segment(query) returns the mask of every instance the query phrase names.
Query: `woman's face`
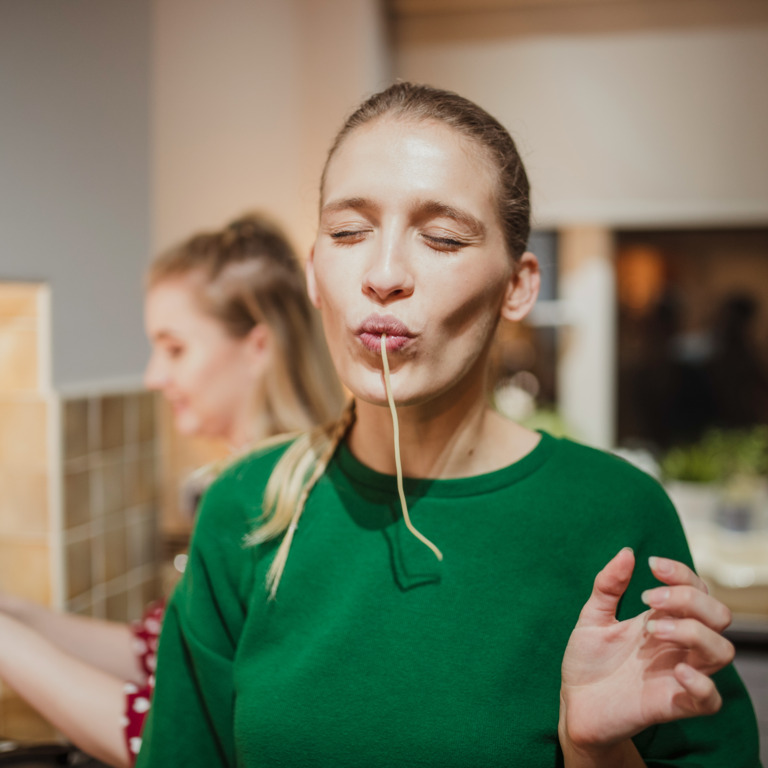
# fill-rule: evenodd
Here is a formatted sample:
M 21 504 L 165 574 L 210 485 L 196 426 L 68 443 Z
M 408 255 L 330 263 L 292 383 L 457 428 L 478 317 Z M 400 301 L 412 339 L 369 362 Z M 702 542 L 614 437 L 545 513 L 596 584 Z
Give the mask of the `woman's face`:
M 385 117 L 353 131 L 328 163 L 318 235 L 308 266 L 309 294 L 321 312 L 332 357 L 343 382 L 358 397 L 367 402 L 385 404 L 380 349 L 381 334 L 385 331 L 395 399 L 402 405 L 417 405 L 470 385 L 482 392 L 488 347 L 500 314 L 507 314 L 518 282 L 497 216 L 495 172 L 479 145 L 440 122 L 417 122 Z
M 228 335 L 222 323 L 203 311 L 196 297 L 194 279 L 188 275 L 164 280 L 149 289 L 145 302 L 145 324 L 152 351 L 145 373 L 145 384 L 150 389 L 161 391 L 173 410 L 176 427 L 181 434 L 220 438 L 239 443 L 238 435 L 248 428 L 253 418 L 256 384 L 261 372 L 257 357 L 258 350 L 250 336 L 239 339 Z

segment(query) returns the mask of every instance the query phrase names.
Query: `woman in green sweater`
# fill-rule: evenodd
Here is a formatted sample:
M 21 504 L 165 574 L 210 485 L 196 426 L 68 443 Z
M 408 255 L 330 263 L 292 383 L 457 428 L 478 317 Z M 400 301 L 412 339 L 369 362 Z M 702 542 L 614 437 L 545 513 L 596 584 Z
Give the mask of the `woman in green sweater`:
M 320 309 L 334 364 L 353 398 L 341 421 L 282 445 L 263 449 L 230 467 L 205 495 L 184 578 L 171 600 L 161 639 L 155 699 L 139 757 L 139 768 L 167 766 L 441 766 L 589 767 L 686 766 L 753 768 L 759 765 L 754 712 L 731 662 L 733 647 L 720 635 L 731 617 L 695 574 L 678 518 L 658 483 L 615 457 L 518 426 L 489 409 L 485 397 L 489 348 L 498 320 L 520 321 L 535 302 L 539 283 L 537 259 L 525 250 L 529 232 L 528 182 L 507 130 L 474 103 L 448 92 L 401 82 L 370 98 L 348 120 L 332 146 L 322 179 L 319 231 L 307 268 L 310 296 Z

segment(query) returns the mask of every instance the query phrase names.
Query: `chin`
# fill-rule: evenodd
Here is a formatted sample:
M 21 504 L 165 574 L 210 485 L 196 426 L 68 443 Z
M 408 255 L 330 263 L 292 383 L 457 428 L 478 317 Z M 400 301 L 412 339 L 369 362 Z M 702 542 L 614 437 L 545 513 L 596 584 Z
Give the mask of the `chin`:
M 353 396 L 357 400 L 375 405 L 388 406 L 386 390 L 384 384 L 383 375 L 380 371 L 368 370 L 363 372 L 358 371 L 354 371 L 352 376 L 339 376 L 342 380 L 343 385 Z
M 351 382 L 345 382 L 345 386 L 350 390 L 356 399 L 369 404 L 386 408 L 389 407 L 386 389 L 384 383 L 383 376 L 380 372 L 377 376 Z M 434 393 L 430 388 L 428 392 L 420 391 L 413 391 L 412 387 L 405 388 L 402 383 L 392 378 L 392 392 L 395 403 L 398 408 L 413 405 L 417 405 L 430 400 Z
M 181 414 L 175 418 L 175 426 L 176 430 L 181 436 L 194 437 L 200 435 L 200 425 L 196 419 L 186 414 Z

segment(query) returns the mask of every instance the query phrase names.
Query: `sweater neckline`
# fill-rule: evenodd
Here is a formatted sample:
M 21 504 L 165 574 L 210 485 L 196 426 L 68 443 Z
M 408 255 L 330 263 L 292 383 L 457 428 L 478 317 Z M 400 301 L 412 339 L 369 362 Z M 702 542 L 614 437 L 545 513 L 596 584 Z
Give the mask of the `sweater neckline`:
M 521 481 L 537 471 L 551 456 L 559 444 L 559 440 L 546 432 L 539 431 L 540 439 L 531 451 L 513 463 L 499 469 L 483 474 L 460 478 L 441 479 L 404 477 L 403 484 L 406 495 L 413 495 L 437 497 L 464 497 L 493 492 Z M 345 440 L 339 446 L 332 462 L 351 484 L 389 493 L 396 492 L 396 476 L 379 472 L 362 463 L 351 452 Z

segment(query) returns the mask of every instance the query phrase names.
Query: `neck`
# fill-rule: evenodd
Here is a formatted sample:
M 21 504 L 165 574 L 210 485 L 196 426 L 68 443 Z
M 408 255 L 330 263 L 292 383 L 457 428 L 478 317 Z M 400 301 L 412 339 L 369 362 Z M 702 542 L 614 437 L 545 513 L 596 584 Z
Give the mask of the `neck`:
M 477 391 L 452 392 L 426 405 L 397 406 L 400 434 L 400 446 L 403 474 L 410 477 L 453 478 L 466 477 L 496 470 L 518 460 L 532 449 L 538 441 L 538 435 L 506 419 L 491 409 Z M 350 450 L 362 462 L 378 472 L 395 474 L 394 441 L 392 418 L 388 407 L 357 401 L 357 418 L 348 437 Z
M 260 391 L 244 403 L 237 417 L 233 421 L 230 429 L 224 437 L 233 453 L 239 453 L 247 450 L 257 443 L 271 436 L 274 432 L 272 421 L 267 404 L 266 396 Z

